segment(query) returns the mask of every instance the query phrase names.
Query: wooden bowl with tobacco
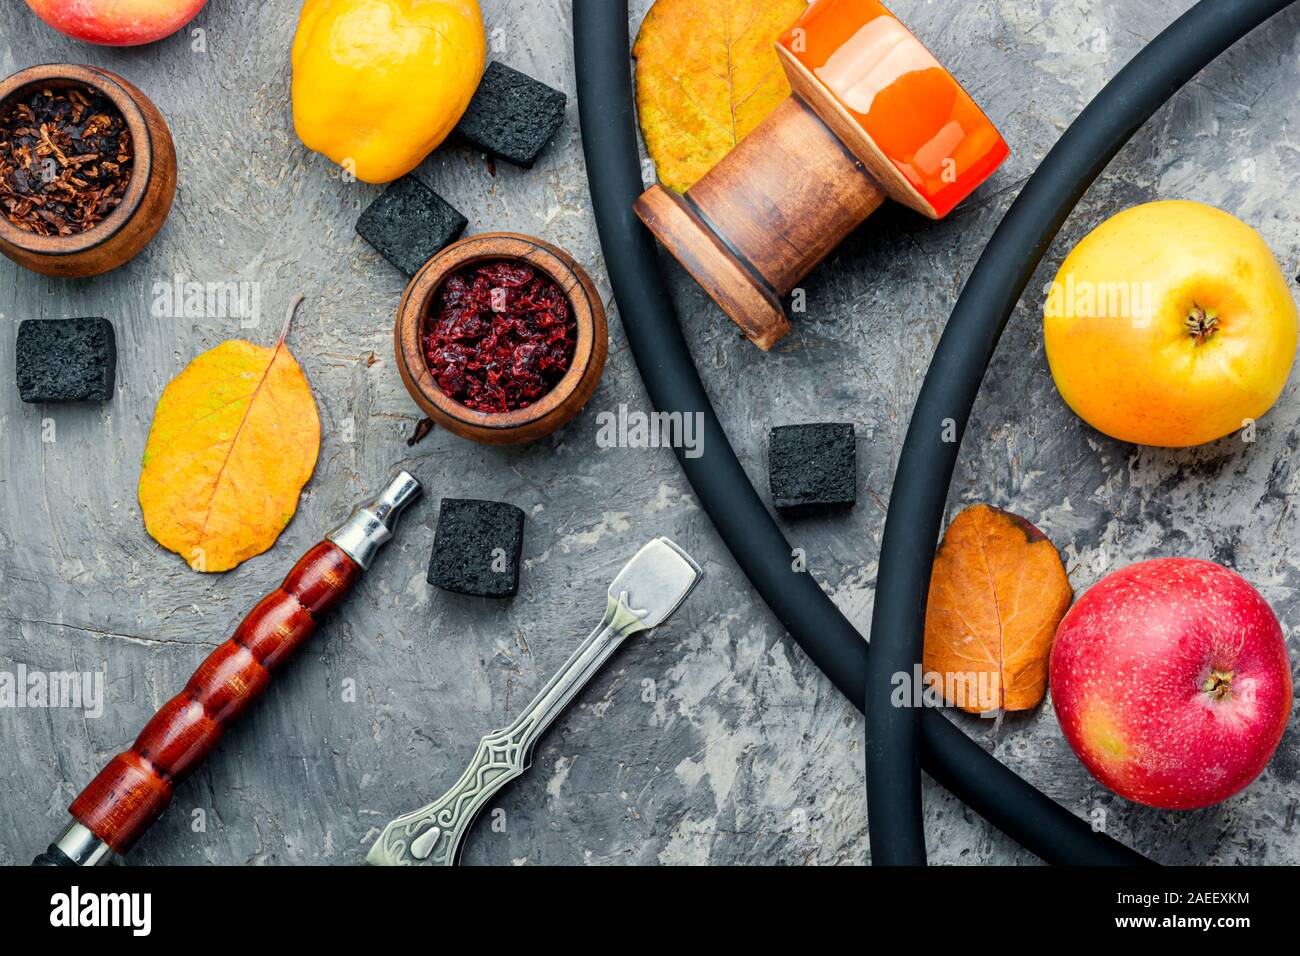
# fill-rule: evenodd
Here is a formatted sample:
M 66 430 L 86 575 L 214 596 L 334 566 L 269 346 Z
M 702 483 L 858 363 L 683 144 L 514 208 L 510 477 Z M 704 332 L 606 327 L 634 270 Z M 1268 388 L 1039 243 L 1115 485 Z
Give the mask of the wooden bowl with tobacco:
M 540 439 L 568 423 L 592 397 L 603 371 L 608 351 L 608 327 L 602 302 L 588 274 L 568 254 L 543 240 L 516 233 L 487 233 L 456 242 L 431 259 L 410 282 L 399 307 L 395 333 L 396 356 L 402 380 L 417 404 L 434 422 L 459 436 L 492 445 L 520 444 Z
M 0 252 L 20 265 L 41 274 L 63 277 L 87 277 L 113 270 L 136 256 L 157 234 L 172 207 L 177 173 L 174 145 L 165 119 L 144 93 L 120 76 L 88 65 L 52 64 L 25 69 L 0 82 Z

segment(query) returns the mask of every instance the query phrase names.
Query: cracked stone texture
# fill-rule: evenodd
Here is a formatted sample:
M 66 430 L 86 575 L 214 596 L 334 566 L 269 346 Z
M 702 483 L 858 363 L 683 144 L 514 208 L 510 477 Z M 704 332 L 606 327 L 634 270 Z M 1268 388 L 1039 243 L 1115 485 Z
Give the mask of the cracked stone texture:
M 180 188 L 172 218 L 145 254 L 113 275 L 85 281 L 49 280 L 0 263 L 0 669 L 104 670 L 107 700 L 99 720 L 70 709 L 0 710 L 0 863 L 25 863 L 63 826 L 67 804 L 306 549 L 400 464 L 438 495 L 512 501 L 529 514 L 521 593 L 507 604 L 436 592 L 423 579 L 436 507 L 422 504 L 346 606 L 279 675 L 258 708 L 230 732 L 129 859 L 135 863 L 356 864 L 387 820 L 432 799 L 454 781 L 484 731 L 508 723 L 601 615 L 606 582 L 651 535 L 669 534 L 704 564 L 704 583 L 668 626 L 633 641 L 595 680 L 539 747 L 531 773 L 505 793 L 468 843 L 466 863 L 862 863 L 868 859 L 859 715 L 790 641 L 738 572 L 666 450 L 598 449 L 596 412 L 647 403 L 616 314 L 611 316 L 610 364 L 590 408 L 557 437 L 523 449 L 487 449 L 437 430 L 412 449 L 405 444 L 419 417 L 391 361 L 391 327 L 404 279 L 353 234 L 354 221 L 380 188 L 349 182 L 296 141 L 290 119 L 288 54 L 297 5 L 212 0 L 193 26 L 205 30 L 206 53 L 186 34 L 137 51 L 94 48 L 58 37 L 16 3 L 0 10 L 0 73 L 51 60 L 88 61 L 120 72 L 151 94 L 171 123 L 179 152 Z M 1219 204 L 1257 227 L 1293 276 L 1300 251 L 1294 192 L 1300 154 L 1300 9 L 1291 9 L 1218 60 L 1144 127 L 1079 204 L 1009 324 L 975 411 L 948 507 L 984 500 L 1027 516 L 1061 546 L 1079 592 L 1111 568 L 1156 555 L 1193 555 L 1233 564 L 1273 602 L 1297 655 L 1300 514 L 1291 509 L 1300 408 L 1294 380 L 1249 445 L 1232 438 L 1191 452 L 1142 449 L 1105 439 L 1076 420 L 1054 392 L 1040 341 L 1039 294 L 1072 244 L 1108 214 L 1143 200 L 1183 197 Z M 971 201 L 937 225 L 896 207 L 881 211 L 807 279 L 808 312 L 771 355 L 754 349 L 675 265 L 669 279 L 696 357 L 744 464 L 765 494 L 764 441 L 770 426 L 833 418 L 857 424 L 861 496 L 850 514 L 785 523 L 824 586 L 865 635 L 870 624 L 879 537 L 896 456 L 928 358 L 965 278 L 1016 192 L 1082 107 L 1146 41 L 1191 4 L 1182 0 L 989 0 L 952 4 L 897 0 L 891 5 L 971 90 L 1012 144 L 1012 157 Z M 197 575 L 146 536 L 134 491 L 153 408 L 166 382 L 199 352 L 235 335 L 270 343 L 282 308 L 299 289 L 310 295 L 290 340 L 316 391 L 324 428 L 322 457 L 297 515 L 272 551 L 225 575 Z M 1098 786 L 1071 754 L 1046 703 L 1032 714 L 960 722 L 983 746 L 1067 807 L 1164 863 L 1295 863 L 1300 737 L 1292 728 L 1260 781 L 1218 808 L 1172 815 L 1126 803 Z M 439 150 L 418 174 L 471 218 L 469 233 L 505 229 L 533 233 L 573 251 L 609 298 L 588 200 L 577 126 L 569 6 L 561 0 L 485 0 L 493 56 L 570 93 L 566 124 L 529 173 L 458 147 Z M 99 407 L 23 407 L 13 386 L 16 321 L 92 314 L 113 319 L 121 349 L 117 397 Z M 928 780 L 924 807 L 931 860 L 943 863 L 1028 863 L 1034 859 Z M 260 281 L 263 323 L 241 331 L 236 320 L 153 318 L 151 287 L 178 273 L 197 281 Z

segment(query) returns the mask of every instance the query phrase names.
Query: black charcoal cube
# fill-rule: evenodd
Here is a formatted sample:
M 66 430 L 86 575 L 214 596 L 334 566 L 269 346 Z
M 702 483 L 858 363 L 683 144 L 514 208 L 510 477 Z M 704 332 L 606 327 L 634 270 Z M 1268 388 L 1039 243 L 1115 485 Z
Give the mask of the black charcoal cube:
M 19 323 L 16 348 L 17 385 L 21 400 L 28 403 L 67 402 L 99 402 L 111 400 L 115 388 L 116 348 L 113 325 L 105 318 L 86 317 L 58 320 L 26 320 Z
M 447 591 L 482 597 L 508 597 L 518 592 L 525 515 L 521 509 L 507 503 L 467 499 L 444 499 L 441 503 L 431 562 L 427 579 L 429 583 Z
M 391 184 L 361 215 L 356 226 L 357 233 L 371 245 L 389 262 L 408 276 L 413 276 L 430 259 L 462 234 L 469 222 L 464 216 L 430 188 L 414 177 L 408 175 Z
M 466 112 L 455 129 L 462 138 L 485 152 L 525 168 L 531 168 L 542 149 L 563 123 L 567 99 L 565 94 L 498 62 L 492 62 L 488 66 Z
M 769 475 L 771 492 L 775 508 L 794 512 L 852 506 L 856 500 L 856 445 L 854 427 L 851 423 L 825 423 L 774 427 L 769 433 Z

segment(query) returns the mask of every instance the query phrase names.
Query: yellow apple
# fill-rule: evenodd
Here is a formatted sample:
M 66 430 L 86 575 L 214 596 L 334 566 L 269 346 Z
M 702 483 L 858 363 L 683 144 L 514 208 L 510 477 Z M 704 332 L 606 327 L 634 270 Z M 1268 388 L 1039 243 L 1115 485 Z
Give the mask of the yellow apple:
M 1241 220 L 1212 206 L 1188 201 L 1163 201 L 1136 206 L 1111 217 L 1086 236 L 1065 259 L 1048 293 L 1044 321 L 1046 354 L 1057 387 L 1067 404 L 1092 427 L 1114 438 L 1145 445 L 1180 447 L 1210 442 L 1252 423 L 1273 405 L 1286 383 L 1297 348 L 1297 309 L 1279 265 L 1260 235 Z

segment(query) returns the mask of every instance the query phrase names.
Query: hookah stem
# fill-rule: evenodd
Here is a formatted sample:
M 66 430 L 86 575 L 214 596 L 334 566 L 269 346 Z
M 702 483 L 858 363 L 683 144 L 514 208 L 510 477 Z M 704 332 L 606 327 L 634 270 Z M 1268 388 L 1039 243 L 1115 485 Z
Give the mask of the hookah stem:
M 335 607 L 361 578 L 362 567 L 334 543 L 323 541 L 310 550 L 295 566 L 278 589 L 262 600 L 235 630 L 234 634 L 199 666 L 183 690 L 153 716 L 129 750 L 114 757 L 69 807 L 72 817 L 118 853 L 125 853 L 161 814 L 171 800 L 174 786 L 190 774 L 213 750 L 225 730 L 269 685 L 272 671 L 283 662 L 316 630 L 319 617 Z
M 106 861 L 113 853 L 126 853 L 170 803 L 175 785 L 189 775 L 214 749 L 226 728 L 264 692 L 274 671 L 317 629 L 319 619 L 343 600 L 371 565 L 379 549 L 392 538 L 402 512 L 423 493 L 421 484 L 406 471 L 397 473 L 378 496 L 357 507 L 350 517 L 300 559 L 277 590 L 261 600 L 230 637 L 198 667 L 181 693 L 166 703 L 147 724 L 130 749 L 114 757 L 69 807 L 73 822 L 32 864 L 40 866 L 94 866 Z

